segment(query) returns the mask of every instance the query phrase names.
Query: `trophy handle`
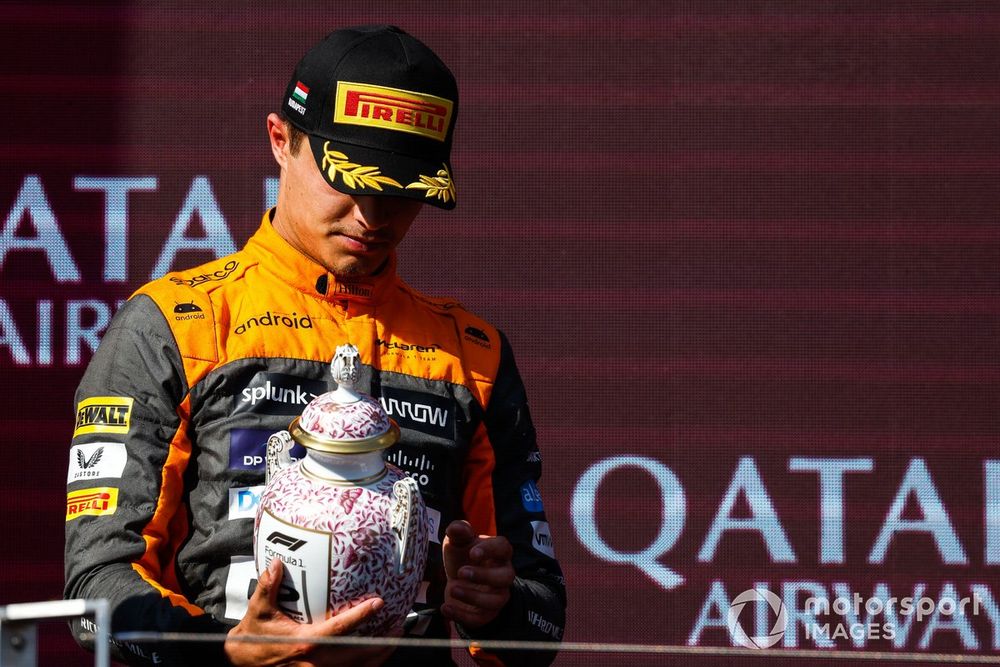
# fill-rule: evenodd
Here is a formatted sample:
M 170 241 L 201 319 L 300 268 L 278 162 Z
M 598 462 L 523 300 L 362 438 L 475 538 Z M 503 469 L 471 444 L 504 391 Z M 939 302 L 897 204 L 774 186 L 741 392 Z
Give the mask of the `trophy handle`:
M 266 447 L 265 462 L 265 485 L 267 485 L 275 474 L 280 470 L 292 464 L 290 452 L 292 447 L 292 438 L 289 432 L 284 430 L 275 433 L 268 438 Z
M 405 477 L 394 483 L 390 519 L 391 528 L 396 538 L 397 574 L 402 575 L 413 558 L 416 546 L 415 539 L 418 533 L 416 523 L 419 518 L 419 512 L 417 506 L 419 495 L 419 488 L 417 482 L 411 478 Z

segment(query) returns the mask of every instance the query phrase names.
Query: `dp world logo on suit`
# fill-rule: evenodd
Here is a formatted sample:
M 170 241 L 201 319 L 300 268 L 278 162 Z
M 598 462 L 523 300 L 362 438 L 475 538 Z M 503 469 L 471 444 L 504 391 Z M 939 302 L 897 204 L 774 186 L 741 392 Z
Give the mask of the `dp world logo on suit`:
M 767 589 L 751 589 L 742 592 L 733 600 L 728 610 L 727 621 L 729 631 L 732 638 L 735 643 L 746 648 L 759 649 L 769 648 L 781 641 L 787 627 L 787 617 L 786 610 L 779 596 Z M 742 614 L 743 610 L 750 602 L 754 608 L 765 602 L 776 617 L 773 625 L 767 634 L 751 636 L 744 630 L 741 620 L 749 616 L 753 619 L 754 613 Z

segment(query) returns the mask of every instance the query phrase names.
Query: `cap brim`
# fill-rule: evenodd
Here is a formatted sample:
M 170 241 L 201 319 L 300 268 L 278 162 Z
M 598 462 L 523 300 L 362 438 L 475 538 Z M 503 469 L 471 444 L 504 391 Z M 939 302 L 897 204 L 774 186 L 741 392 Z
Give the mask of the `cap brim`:
M 309 135 L 310 145 L 318 168 L 330 185 L 340 192 L 352 195 L 377 195 L 402 197 L 417 200 L 447 210 L 452 210 L 456 206 L 455 186 L 451 174 L 451 166 L 446 162 L 435 163 L 405 155 L 336 141 L 322 137 Z

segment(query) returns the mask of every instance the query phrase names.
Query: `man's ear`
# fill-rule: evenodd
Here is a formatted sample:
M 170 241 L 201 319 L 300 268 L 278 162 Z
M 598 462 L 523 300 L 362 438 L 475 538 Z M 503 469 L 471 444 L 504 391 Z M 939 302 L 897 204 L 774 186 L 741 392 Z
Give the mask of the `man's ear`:
M 290 132 L 287 126 L 276 113 L 271 113 L 267 116 L 266 123 L 268 136 L 272 153 L 277 163 L 282 169 L 286 168 L 288 159 L 290 158 Z

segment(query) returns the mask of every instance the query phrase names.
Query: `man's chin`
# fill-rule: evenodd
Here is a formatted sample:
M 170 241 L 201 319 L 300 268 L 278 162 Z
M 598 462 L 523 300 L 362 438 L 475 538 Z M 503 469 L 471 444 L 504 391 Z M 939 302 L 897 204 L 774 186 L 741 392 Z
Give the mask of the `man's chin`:
M 339 270 L 332 273 L 333 276 L 339 281 L 347 281 L 358 280 L 366 277 L 369 274 L 363 270 L 351 268 L 352 269 Z
M 371 276 L 379 270 L 385 263 L 387 259 L 371 260 L 358 258 L 342 262 L 335 266 L 331 273 L 338 279 L 345 280 L 354 280 Z

